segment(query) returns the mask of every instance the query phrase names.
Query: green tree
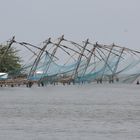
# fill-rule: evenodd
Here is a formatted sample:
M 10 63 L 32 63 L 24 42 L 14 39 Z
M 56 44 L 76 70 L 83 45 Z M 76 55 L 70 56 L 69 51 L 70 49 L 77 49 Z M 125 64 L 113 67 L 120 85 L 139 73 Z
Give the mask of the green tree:
M 20 60 L 21 60 L 19 56 L 17 54 L 18 50 L 17 50 L 12 47 L 8 48 L 10 47 L 7 45 L 0 45 L 0 72 L 8 72 L 8 73 L 12 71 L 15 71 L 21 67 Z

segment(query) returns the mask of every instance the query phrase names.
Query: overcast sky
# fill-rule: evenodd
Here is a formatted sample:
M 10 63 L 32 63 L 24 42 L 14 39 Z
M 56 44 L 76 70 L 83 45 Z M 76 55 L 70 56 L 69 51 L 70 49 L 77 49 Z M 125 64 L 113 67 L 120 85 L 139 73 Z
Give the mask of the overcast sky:
M 21 41 L 25 41 L 30 42 L 36 44 L 48 38 L 48 37 L 52 37 L 56 38 L 64 34 L 67 39 L 79 42 L 88 38 L 93 42 L 99 41 L 99 43 L 110 44 L 113 42 L 119 45 L 131 48 L 140 50 L 140 4 L 140 0 L 0 0 L 0 42 L 5 41 L 15 34 L 16 40 Z

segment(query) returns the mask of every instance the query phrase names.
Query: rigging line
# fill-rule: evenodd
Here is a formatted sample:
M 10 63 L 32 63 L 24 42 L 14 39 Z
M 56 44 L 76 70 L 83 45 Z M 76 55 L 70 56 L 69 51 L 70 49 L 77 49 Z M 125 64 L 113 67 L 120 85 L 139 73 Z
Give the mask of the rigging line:
M 99 45 L 99 44 L 95 44 L 99 46 L 97 47 L 99 47 L 109 52 L 110 52 L 110 49 L 112 48 L 109 48 L 107 49 L 102 46 Z M 117 56 L 118 56 L 120 55 L 113 52 L 114 50 L 113 48 L 111 52 L 111 53 Z M 117 52 L 122 53 L 120 51 Z M 109 49 L 109 50 L 108 51 L 108 49 Z
M 89 58 L 83 54 L 82 54 L 79 52 L 75 50 L 64 45 L 61 44 L 59 45 L 65 48 L 75 52 L 76 53 L 81 55 L 87 58 Z
M 64 51 L 64 52 L 70 56 L 71 56 L 69 52 L 66 51 L 63 47 L 59 46 L 60 49 Z
M 119 63 L 121 59 L 121 57 L 124 51 L 124 48 L 123 48 L 121 53 L 120 54 L 120 55 L 116 63 L 115 67 L 113 71 L 113 75 L 114 77 L 117 70 Z
M 102 49 L 98 47 L 97 49 L 104 54 L 105 58 L 106 57 L 105 53 L 101 50 Z M 120 57 L 119 55 L 115 55 L 118 57 Z M 124 59 L 122 56 L 121 57 L 123 59 Z M 112 55 L 112 52 L 111 53 Z M 114 56 L 114 57 L 115 57 L 115 56 Z
M 104 62 L 106 63 L 106 62 L 102 56 L 99 52 L 100 51 L 96 50 Z M 106 64 L 112 73 L 113 73 L 113 72 L 109 64 L 108 63 Z
M 36 46 L 29 43 L 23 42 L 15 42 L 19 44 L 21 43 L 23 46 L 23 44 L 28 45 L 37 49 L 42 50 L 42 48 Z M 43 51 L 47 53 L 50 55 L 51 57 L 51 54 L 46 50 Z M 54 57 L 58 60 L 60 59 L 55 56 Z M 48 44 L 53 44 L 51 42 Z
M 74 45 L 75 46 L 81 51 L 82 50 L 78 47 L 83 47 L 81 45 L 75 42 L 64 39 L 64 41 L 66 41 Z
M 76 61 L 73 57 L 72 55 L 70 55 L 70 53 L 64 49 L 64 48 L 68 49 L 69 47 L 67 48 L 60 44 L 60 45 L 57 46 L 61 49 Z M 85 56 L 87 58 L 87 57 Z M 63 47 L 64 47 L 64 48 Z M 83 55 L 84 56 L 84 55 Z
M 77 51 L 64 45 L 60 44 L 60 46 L 64 46 L 63 47 L 73 51 L 77 53 L 78 54 L 82 54 Z M 89 58 L 85 55 L 83 53 L 82 56 L 83 56 L 87 59 Z M 99 58 L 97 59 L 102 60 L 96 55 L 95 54 L 96 58 Z M 91 53 L 92 53 L 89 49 L 88 51 Z M 86 49 L 85 48 L 85 50 L 86 50 Z
M 60 48 L 66 53 L 70 56 L 71 59 L 72 57 L 75 62 L 77 60 L 72 56 L 74 55 L 70 55 L 70 53 L 65 50 L 65 49 L 60 46 L 58 47 Z
M 52 46 L 48 49 L 48 53 L 53 47 L 57 44 L 53 44 L 53 46 Z
M 137 63 L 135 63 L 131 64 L 133 63 L 129 64 L 122 69 L 115 74 L 118 74 L 126 70 L 132 69 L 129 67 L 134 67 L 140 63 L 140 61 L 137 61 Z
M 69 41 L 65 39 L 67 41 L 73 43 L 77 45 L 83 49 L 83 46 L 80 45 L 72 41 Z M 75 50 L 68 47 L 64 45 L 61 46 L 65 47 L 64 46 L 72 50 L 73 50 L 79 54 L 81 54 L 79 52 L 75 51 Z M 85 49 L 85 50 L 91 53 L 91 50 L 90 50 L 86 48 Z M 100 60 L 100 59 L 97 55 L 96 57 Z M 86 58 L 88 57 L 86 56 L 85 56 Z M 88 43 L 89 45 L 89 42 Z M 93 45 L 93 44 L 92 43 L 92 45 Z M 80 50 L 81 52 L 81 49 Z
M 72 55 L 70 57 L 59 70 L 59 73 L 61 73 L 61 69 L 63 69 L 70 60 L 72 57 L 75 62 L 78 61 L 74 58 L 74 54 L 75 55 L 77 54 L 75 53 Z
M 81 48 L 83 49 L 83 46 L 80 45 L 72 41 L 69 41 L 72 43 L 77 45 Z M 90 50 L 86 48 L 85 49 L 85 50 L 91 53 L 91 50 Z M 87 43 L 90 44 L 90 42 Z M 92 43 L 92 45 L 93 45 L 93 44 Z M 81 52 L 81 49 L 80 50 Z
M 70 57 L 66 62 L 64 65 L 64 66 L 69 62 L 72 57 L 75 62 L 78 61 L 74 58 L 75 57 L 73 56 L 77 54 L 75 52 L 74 54 L 70 56 Z
M 49 38 L 46 43 L 42 48 L 39 53 L 33 64 L 31 69 L 30 70 L 28 77 L 29 78 L 34 75 L 35 70 L 36 70 L 42 55 L 44 52 L 44 51 L 49 43 L 50 43 L 50 39 L 52 38 Z
M 107 57 L 105 53 L 98 47 L 96 48 L 106 57 Z
M 103 72 L 101 78 L 102 79 L 104 75 L 106 69 L 106 65 L 109 65 L 108 62 L 110 56 L 114 46 L 113 44 L 112 47 L 110 50 L 106 60 L 103 68 Z M 97 45 L 98 47 L 98 44 Z M 112 69 L 111 68 L 111 70 L 112 70 Z
M 48 71 L 52 62 L 51 60 L 53 60 L 53 56 L 54 57 L 57 50 L 60 44 L 64 39 L 64 35 L 62 35 L 59 39 L 57 44 L 56 45 L 56 46 L 53 51 L 50 58 L 52 59 L 49 61 L 47 66 L 45 72 L 43 72 L 43 74 L 41 78 L 40 77 L 40 82 L 43 78 L 44 74 L 46 74 Z
M 122 48 L 124 48 L 124 50 L 128 50 L 136 53 L 140 53 L 139 51 L 131 49 L 128 48 L 115 45 L 115 47 Z
M 28 45 L 37 49 L 41 50 L 42 48 L 39 47 L 35 45 L 33 45 L 29 43 L 25 42 L 20 42 L 23 44 Z M 17 41 L 17 43 L 18 43 L 18 42 Z
M 90 39 L 87 39 L 84 45 L 80 55 L 79 54 L 78 61 L 75 72 L 74 73 L 74 79 L 78 77 L 78 69 L 79 69 L 82 58 L 83 55 L 82 55 L 84 52 L 88 44 L 89 40 Z
M 69 73 L 69 72 L 72 72 L 73 73 L 74 70 L 75 70 L 75 67 L 73 66 L 72 70 L 67 70 L 68 71 L 60 72 L 59 74 Z M 82 64 L 79 71 L 82 71 L 83 70 L 83 68 L 81 68 L 85 66 L 85 64 Z M 74 64 L 75 65 L 75 64 Z M 72 75 L 71 76 L 72 76 Z
M 134 52 L 132 51 L 131 51 L 129 52 L 131 53 L 136 56 L 138 55 Z
M 98 45 L 99 46 L 104 49 L 109 49 L 110 51 L 111 47 L 112 46 L 106 45 L 102 45 L 97 43 Z M 121 51 L 115 49 L 115 45 L 113 43 L 114 47 L 113 51 L 117 51 L 116 52 L 121 53 Z M 122 46 L 121 50 L 123 48 Z M 116 55 L 117 55 L 117 54 L 116 53 Z M 115 53 L 115 52 L 114 52 L 114 53 Z
M 93 53 L 94 55 L 95 53 L 96 46 L 93 45 L 93 47 L 91 51 L 92 52 L 88 58 L 85 68 L 85 69 L 83 73 L 83 77 L 84 76 L 90 63 Z
M 107 51 L 110 51 L 108 50 L 105 48 L 104 48 L 98 44 L 96 42 L 96 45 L 97 45 L 103 49 Z M 85 50 L 91 53 L 91 50 L 90 50 L 86 48 L 85 49 Z M 114 55 L 119 56 L 119 55 L 113 52 L 112 52 Z M 89 42 L 88 44 L 95 45 L 95 44 L 93 44 Z M 79 46 L 83 48 L 81 45 Z M 102 52 L 103 52 L 103 51 L 102 50 Z M 104 55 L 105 55 L 105 54 L 104 53 Z M 96 55 L 96 57 L 97 57 L 97 56 Z
M 96 62 L 94 61 L 93 65 L 94 63 L 94 67 L 90 70 L 89 74 L 93 72 L 95 69 L 96 71 L 97 66 L 98 66 L 100 61 Z
M 31 49 L 24 44 L 20 43 L 19 42 L 20 45 L 25 47 L 26 48 L 35 55 L 37 56 L 37 54 L 33 51 L 31 50 L 33 49 Z

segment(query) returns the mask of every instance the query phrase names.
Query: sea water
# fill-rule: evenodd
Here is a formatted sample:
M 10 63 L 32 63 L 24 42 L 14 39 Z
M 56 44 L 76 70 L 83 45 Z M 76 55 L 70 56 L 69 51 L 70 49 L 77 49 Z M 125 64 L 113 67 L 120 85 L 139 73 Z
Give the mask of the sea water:
M 0 140 L 94 140 L 139 140 L 140 138 L 140 85 L 120 85 L 106 84 L 100 85 L 90 84 L 88 85 L 74 85 L 64 86 L 60 85 L 56 86 L 40 87 L 34 87 L 30 88 L 22 87 L 17 87 L 13 88 L 3 87 L 0 88 Z

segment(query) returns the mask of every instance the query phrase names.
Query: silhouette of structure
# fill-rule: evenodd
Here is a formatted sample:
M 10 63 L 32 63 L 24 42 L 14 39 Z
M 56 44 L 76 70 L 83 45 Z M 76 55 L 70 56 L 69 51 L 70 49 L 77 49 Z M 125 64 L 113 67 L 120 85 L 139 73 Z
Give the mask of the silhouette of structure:
M 45 41 L 39 46 L 24 42 L 20 42 L 16 41 L 14 37 L 8 42 L 10 47 L 14 47 L 15 45 L 22 46 L 28 51 L 28 55 L 30 55 L 31 59 L 29 59 L 27 63 L 23 65 L 21 69 L 19 69 L 14 73 L 13 77 L 17 76 L 21 73 L 27 75 L 27 80 L 32 81 L 37 81 L 40 85 L 51 84 L 63 83 L 63 84 L 67 83 L 68 84 L 96 82 L 98 83 L 107 82 L 112 83 L 116 82 L 125 83 L 133 83 L 140 75 L 140 52 L 135 50 L 130 49 L 125 47 L 121 47 L 114 44 L 108 45 L 99 44 L 98 42 L 92 43 L 87 39 L 81 43 L 77 43 L 66 39 L 65 40 L 64 35 L 56 40 L 49 38 Z M 0 60 L 1 62 L 3 57 L 2 56 Z

